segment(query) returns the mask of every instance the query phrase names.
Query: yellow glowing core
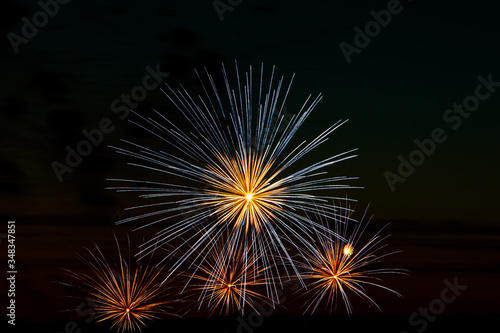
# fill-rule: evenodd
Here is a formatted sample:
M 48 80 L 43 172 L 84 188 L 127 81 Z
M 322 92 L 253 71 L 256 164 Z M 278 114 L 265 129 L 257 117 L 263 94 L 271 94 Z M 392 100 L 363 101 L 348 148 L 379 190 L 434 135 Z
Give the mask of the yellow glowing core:
M 347 245 L 345 246 L 343 251 L 346 256 L 350 256 L 353 252 L 353 249 L 351 245 Z
M 227 288 L 230 288 L 234 286 L 231 284 L 226 285 L 229 287 Z
M 249 201 L 251 201 L 253 197 L 254 196 L 250 193 L 248 194 L 246 194 L 246 199 Z
M 126 312 L 129 313 L 130 309 L 128 308 L 126 308 Z

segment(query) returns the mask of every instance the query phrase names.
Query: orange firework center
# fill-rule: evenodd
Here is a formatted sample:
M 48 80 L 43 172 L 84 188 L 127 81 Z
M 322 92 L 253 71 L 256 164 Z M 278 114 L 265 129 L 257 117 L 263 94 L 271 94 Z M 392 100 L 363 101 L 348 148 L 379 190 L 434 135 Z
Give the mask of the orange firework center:
M 212 207 L 217 205 L 220 221 L 222 223 L 231 223 L 237 227 L 243 225 L 247 228 L 252 227 L 257 231 L 260 231 L 262 224 L 274 218 L 273 210 L 280 209 L 279 205 L 280 201 L 276 196 L 282 192 L 281 188 L 270 182 L 277 176 L 268 174 L 273 162 L 263 163 L 263 158 L 250 152 L 243 159 L 217 155 L 220 165 L 206 167 L 213 173 L 213 178 L 205 180 L 214 188 L 204 191 L 209 195 L 206 204 Z

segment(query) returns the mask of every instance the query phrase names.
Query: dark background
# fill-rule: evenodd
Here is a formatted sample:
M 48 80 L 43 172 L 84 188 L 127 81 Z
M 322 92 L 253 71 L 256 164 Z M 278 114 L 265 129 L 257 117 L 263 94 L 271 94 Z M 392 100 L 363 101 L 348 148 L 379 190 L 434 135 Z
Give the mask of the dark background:
M 2 232 L 2 251 L 6 252 L 7 220 L 17 221 L 17 319 L 42 331 L 60 332 L 68 320 L 76 320 L 84 332 L 108 327 L 85 323 L 73 310 L 79 301 L 69 297 L 74 291 L 58 283 L 66 279 L 60 268 L 79 269 L 76 253 L 82 253 L 94 241 L 112 252 L 114 232 L 123 241 L 128 233 L 135 244 L 152 231 L 131 232 L 133 226 L 114 226 L 134 198 L 105 190 L 108 178 L 126 176 L 125 160 L 108 147 L 123 138 L 132 140 L 139 136 L 136 129 L 111 111 L 111 102 L 141 83 L 148 65 L 170 73 L 166 83 L 196 86 L 195 68 L 219 72 L 222 61 L 231 69 L 236 58 L 241 71 L 264 64 L 268 70 L 275 64 L 279 75 L 296 76 L 287 110 L 291 114 L 308 95 L 321 93 L 325 96 L 301 131 L 307 138 L 339 119 L 350 119 L 315 156 L 328 151 L 334 153 L 357 147 L 359 157 L 333 167 L 335 175 L 360 176 L 351 184 L 365 189 L 341 192 L 359 200 L 360 213 L 369 202 L 374 229 L 391 222 L 385 231 L 391 234 L 389 249 L 404 251 L 386 260 L 385 265 L 409 269 L 407 277 L 389 277 L 384 283 L 404 295 L 402 299 L 375 290 L 372 295 L 384 311 L 382 315 L 362 304 L 356 304 L 356 316 L 299 317 L 296 309 L 280 310 L 255 330 L 312 330 L 322 323 L 342 330 L 383 329 L 387 332 L 416 331 L 408 322 L 409 315 L 439 297 L 446 278 L 469 286 L 426 330 L 443 332 L 490 323 L 499 312 L 499 231 L 498 218 L 500 91 L 493 92 L 455 131 L 442 119 L 445 111 L 474 93 L 480 75 L 500 82 L 500 58 L 498 10 L 492 1 L 459 2 L 403 1 L 403 10 L 347 64 L 339 45 L 342 41 L 352 45 L 356 26 L 362 29 L 372 19 L 369 11 L 387 9 L 387 1 L 272 1 L 244 0 L 220 20 L 211 1 L 72 1 L 59 7 L 59 12 L 15 53 L 6 35 L 11 32 L 21 35 L 24 16 L 31 20 L 40 7 L 35 1 L 2 1 L 0 12 L 1 43 L 0 56 L 1 87 L 0 92 L 0 177 Z M 64 162 L 67 145 L 74 147 L 83 138 L 82 130 L 96 128 L 103 117 L 111 119 L 116 129 L 59 183 L 51 165 L 55 161 Z M 428 138 L 435 127 L 444 128 L 448 138 L 392 193 L 384 177 L 385 171 L 397 172 L 399 155 L 406 157 L 416 148 L 414 140 Z M 164 326 L 223 331 L 236 331 L 237 318 L 168 321 Z M 142 111 L 166 103 L 158 88 L 137 108 Z M 153 324 L 152 329 L 162 329 L 162 322 Z M 6 256 L 2 254 L 2 267 L 6 267 Z

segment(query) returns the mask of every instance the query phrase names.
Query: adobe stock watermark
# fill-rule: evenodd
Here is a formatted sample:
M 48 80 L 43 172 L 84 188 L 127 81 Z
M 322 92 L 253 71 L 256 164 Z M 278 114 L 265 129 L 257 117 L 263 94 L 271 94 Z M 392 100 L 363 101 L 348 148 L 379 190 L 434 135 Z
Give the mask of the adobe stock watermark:
M 436 127 L 430 132 L 430 136 L 421 140 L 417 139 L 413 141 L 416 147 L 407 156 L 399 155 L 398 158 L 399 164 L 397 168 L 397 172 L 385 171 L 383 175 L 391 191 L 394 192 L 396 184 L 402 183 L 415 172 L 416 167 L 421 166 L 427 158 L 434 154 L 438 145 L 446 141 L 448 137 L 445 130 L 440 127 Z M 464 120 L 469 118 L 471 114 L 479 108 L 480 102 L 488 99 L 495 90 L 496 87 L 500 87 L 500 81 L 493 81 L 491 72 L 486 78 L 481 75 L 476 78 L 479 82 L 475 89 L 474 93 L 464 98 L 461 104 L 454 103 L 452 108 L 446 109 L 442 116 L 444 122 L 454 131 L 460 128 Z
M 252 333 L 255 329 L 259 327 L 263 324 L 265 319 L 272 315 L 276 309 L 274 307 L 264 301 L 259 301 L 254 303 L 254 307 L 257 309 L 249 313 L 247 317 L 239 316 L 237 318 L 238 326 L 236 330 L 237 333 Z M 283 302 L 286 298 L 283 294 L 283 290 L 279 290 L 277 295 L 278 297 L 279 303 Z
M 21 35 L 11 32 L 6 35 L 16 55 L 19 51 L 19 46 L 22 44 L 26 44 L 39 33 L 39 29 L 44 27 L 48 24 L 49 20 L 58 14 L 60 9 L 60 5 L 67 5 L 71 0 L 41 0 L 36 3 L 41 9 L 33 14 L 31 21 L 26 17 L 22 17 L 21 21 L 23 24 L 20 31 Z
M 82 163 L 83 159 L 91 154 L 94 148 L 100 145 L 103 141 L 104 135 L 112 133 L 116 127 L 111 119 L 107 118 L 102 118 L 99 123 L 95 128 L 88 130 L 83 128 L 82 134 L 85 138 L 78 142 L 74 148 L 68 145 L 65 148 L 67 154 L 63 163 L 55 160 L 51 163 L 52 168 L 59 182 L 63 182 L 63 175 L 71 172 Z M 169 73 L 160 71 L 160 67 L 158 63 L 154 69 L 147 65 L 145 69 L 148 74 L 143 77 L 142 84 L 133 87 L 129 94 L 122 93 L 120 97 L 116 99 L 111 103 L 110 108 L 113 113 L 118 114 L 119 120 L 124 120 L 129 116 L 130 110 L 136 108 L 139 102 L 144 101 L 147 96 L 147 92 L 157 88 L 162 81 L 169 75 Z
M 447 305 L 453 303 L 469 286 L 460 284 L 457 277 L 455 277 L 452 283 L 447 278 L 443 282 L 445 286 L 438 297 L 430 301 L 427 307 L 420 307 L 418 311 L 413 313 L 409 316 L 408 322 L 413 329 L 418 333 L 422 333 L 427 329 L 428 325 L 436 320 L 438 315 L 443 313 Z M 409 331 L 401 331 L 401 333 L 409 333 Z
M 264 323 L 265 319 L 271 316 L 275 312 L 275 307 L 270 306 L 269 304 L 264 301 L 254 303 L 255 309 L 245 318 L 242 316 L 237 317 L 238 325 L 236 332 L 239 333 L 253 333 L 255 329 L 259 328 Z M 277 304 L 281 304 L 286 301 L 286 296 L 282 294 L 284 294 L 284 290 L 280 289 L 277 292 Z M 300 280 L 296 279 L 292 285 L 289 290 L 293 293 L 303 286 L 302 285 Z
M 212 3 L 215 10 L 221 22 L 224 21 L 224 13 L 229 12 L 233 12 L 234 9 L 244 1 L 242 0 L 214 0 Z
M 83 323 L 87 325 L 95 321 L 96 317 L 95 312 L 96 304 L 93 298 L 88 298 L 79 304 L 75 310 L 78 316 L 78 317 L 82 318 L 86 317 Z M 65 323 L 64 328 L 59 329 L 54 332 L 48 332 L 51 333 L 82 333 L 82 325 L 72 320 L 70 320 Z
M 399 0 L 389 0 L 387 4 L 387 9 L 382 9 L 377 12 L 374 10 L 370 10 L 370 15 L 375 19 L 366 23 L 363 30 L 356 25 L 353 29 L 355 33 L 353 40 L 353 45 L 343 41 L 339 45 L 340 49 L 345 57 L 347 63 L 350 64 L 352 60 L 352 55 L 360 53 L 362 49 L 366 48 L 370 43 L 372 38 L 376 37 L 381 33 L 382 29 L 387 27 L 391 23 L 393 15 L 400 14 L 404 8 Z

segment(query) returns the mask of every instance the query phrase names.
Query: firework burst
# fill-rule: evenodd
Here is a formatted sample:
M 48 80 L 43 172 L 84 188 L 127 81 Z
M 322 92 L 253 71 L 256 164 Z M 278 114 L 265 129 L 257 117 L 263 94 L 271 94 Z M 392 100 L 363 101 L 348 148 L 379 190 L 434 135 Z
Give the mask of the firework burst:
M 189 289 L 196 295 L 198 295 L 197 304 L 198 309 L 204 307 L 208 309 L 211 316 L 217 312 L 226 315 L 237 313 L 244 314 L 245 307 L 248 306 L 254 311 L 259 312 L 255 306 L 255 302 L 265 303 L 269 306 L 274 307 L 270 299 L 256 290 L 258 288 L 268 287 L 269 277 L 268 275 L 269 267 L 259 267 L 259 259 L 249 251 L 244 252 L 243 247 L 238 248 L 235 254 L 230 257 L 223 252 L 229 250 L 224 247 L 222 241 L 218 241 L 216 245 L 212 247 L 209 254 L 201 264 L 193 266 L 194 272 L 189 274 L 188 273 L 182 274 L 188 278 L 188 282 L 185 288 Z
M 205 260 L 208 244 L 221 238 L 225 230 L 231 230 L 222 251 L 229 259 L 241 251 L 252 251 L 263 267 L 289 263 L 295 271 L 286 243 L 299 244 L 307 241 L 318 229 L 330 234 L 329 230 L 306 216 L 310 213 L 331 216 L 335 213 L 327 202 L 335 198 L 329 194 L 330 190 L 350 187 L 344 182 L 353 178 L 327 176 L 327 168 L 338 162 L 354 157 L 353 149 L 300 167 L 298 162 L 310 157 L 310 153 L 328 140 L 328 136 L 346 121 L 339 121 L 326 129 L 311 141 L 292 146 L 292 140 L 321 99 L 321 94 L 313 99 L 310 95 L 300 109 L 285 125 L 283 112 L 293 79 L 286 86 L 282 77 L 275 83 L 275 71 L 273 66 L 269 85 L 264 84 L 264 69 L 262 64 L 260 71 L 260 79 L 255 93 L 252 66 L 242 80 L 236 65 L 237 90 L 231 87 L 224 65 L 222 69 L 224 85 L 217 88 L 214 77 L 207 72 L 205 80 L 197 73 L 203 93 L 193 98 L 183 87 L 176 90 L 167 85 L 167 90 L 162 90 L 189 124 L 189 130 L 184 130 L 167 119 L 165 115 L 156 111 L 152 117 L 145 117 L 133 112 L 138 121 L 130 121 L 163 141 L 165 150 L 150 148 L 124 140 L 132 148 L 113 147 L 120 153 L 136 160 L 131 165 L 144 169 L 144 175 L 155 175 L 149 179 L 110 179 L 124 184 L 110 188 L 122 192 L 138 192 L 141 198 L 160 200 L 128 208 L 132 210 L 148 210 L 118 222 L 122 223 L 138 220 L 144 221 L 142 227 L 158 223 L 167 222 L 162 230 L 153 238 L 144 244 L 139 255 L 144 255 L 156 247 L 184 237 L 192 245 L 171 268 L 171 274 L 195 253 L 204 253 L 196 256 L 199 264 Z M 269 294 L 275 302 L 276 291 Z M 168 181 L 161 181 L 162 177 L 168 177 Z
M 130 258 L 126 261 L 122 256 L 118 242 L 115 238 L 118 249 L 118 262 L 109 263 L 99 247 L 95 244 L 96 253 L 87 249 L 93 260 L 89 261 L 80 256 L 80 260 L 90 268 L 90 274 L 77 273 L 66 271 L 79 282 L 70 286 L 77 287 L 93 298 L 93 310 L 98 322 L 111 321 L 111 329 L 116 327 L 118 331 L 123 332 L 141 331 L 141 327 L 145 326 L 147 321 L 160 318 L 160 315 L 166 315 L 165 307 L 170 301 L 160 301 L 165 289 L 160 288 L 160 277 L 161 269 L 154 269 L 149 261 L 145 266 L 141 262 L 133 263 Z
M 363 234 L 370 220 L 365 221 L 365 216 L 358 222 L 351 219 L 352 210 L 345 207 L 339 209 L 339 215 L 334 223 L 336 232 L 340 237 L 333 237 L 322 232 L 317 232 L 317 242 L 306 247 L 302 253 L 306 259 L 299 264 L 302 277 L 309 289 L 305 294 L 309 297 L 305 307 L 305 312 L 314 313 L 320 305 L 324 305 L 331 312 L 337 304 L 337 300 L 340 296 L 348 313 L 352 313 L 352 307 L 348 294 L 353 294 L 380 310 L 377 304 L 366 292 L 366 287 L 382 288 L 401 297 L 399 293 L 380 284 L 382 274 L 405 274 L 406 270 L 394 268 L 375 268 L 373 264 L 380 262 L 383 258 L 396 252 L 380 254 L 381 250 L 385 247 L 383 243 L 389 236 L 380 236 L 382 229 L 366 241 L 362 241 Z

